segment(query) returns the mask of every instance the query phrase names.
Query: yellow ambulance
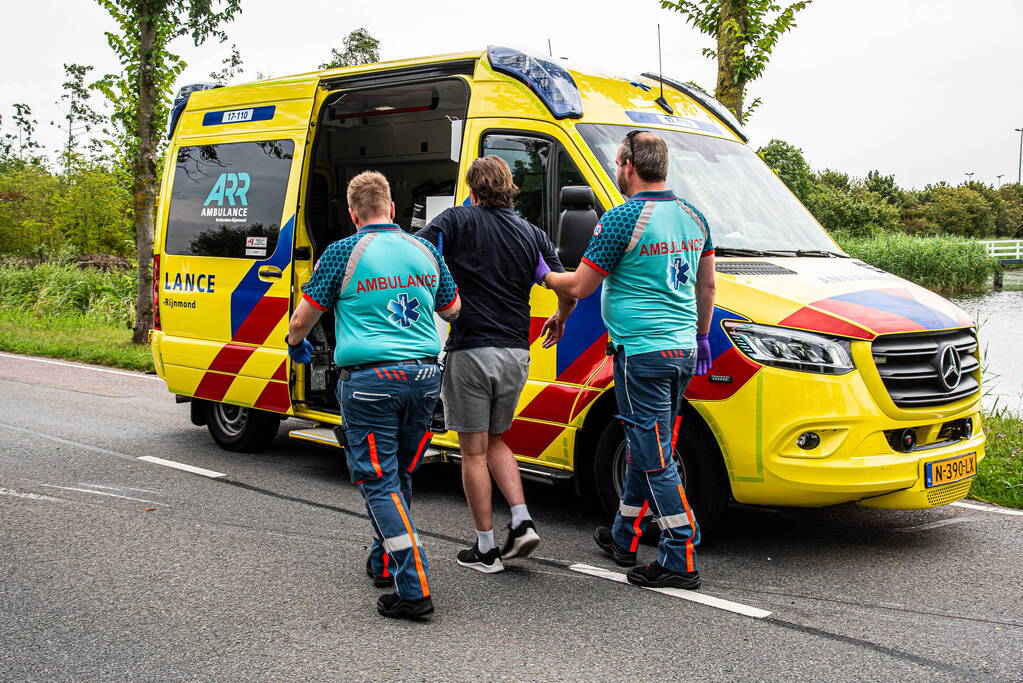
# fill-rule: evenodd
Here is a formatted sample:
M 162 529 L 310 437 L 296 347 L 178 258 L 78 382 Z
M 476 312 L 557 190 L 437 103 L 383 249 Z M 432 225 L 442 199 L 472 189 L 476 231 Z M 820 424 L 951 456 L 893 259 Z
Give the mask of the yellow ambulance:
M 337 69 L 228 87 L 204 84 L 183 88 L 174 104 L 155 240 L 154 293 L 157 315 L 150 341 L 158 374 L 223 448 L 246 451 L 268 446 L 285 417 L 306 421 L 291 437 L 336 445 L 331 426 L 339 424 L 331 313 L 310 334 L 316 350 L 308 367 L 290 364 L 285 343 L 287 322 L 319 255 L 332 242 L 354 232 L 346 210 L 345 183 L 363 169 L 381 170 L 390 181 L 401 227 L 415 231 L 445 208 L 469 202 L 462 172 L 475 157 L 494 153 L 508 162 L 521 189 L 516 210 L 551 236 L 568 268 L 576 266 L 601 212 L 624 201 L 613 181 L 615 150 L 627 131 L 656 130 L 672 152 L 669 185 L 708 216 L 717 249 L 718 296 L 711 337 L 714 360 L 710 374 L 691 381 L 677 455 L 689 495 L 705 528 L 714 526 L 729 500 L 755 504 L 819 507 L 851 501 L 882 508 L 927 508 L 965 497 L 985 448 L 980 409 L 980 365 L 975 325 L 959 308 L 941 297 L 846 255 L 752 150 L 738 122 L 714 99 L 682 81 L 654 74 L 625 78 L 577 70 L 560 61 L 498 46 L 488 50 Z M 508 439 L 526 476 L 571 485 L 613 510 L 624 474 L 623 435 L 618 423 L 598 294 L 580 302 L 558 347 L 544 350 L 537 335 L 557 300 L 548 289 L 533 289 L 531 373 Z M 433 460 L 458 459 L 457 438 L 446 432 L 434 438 Z

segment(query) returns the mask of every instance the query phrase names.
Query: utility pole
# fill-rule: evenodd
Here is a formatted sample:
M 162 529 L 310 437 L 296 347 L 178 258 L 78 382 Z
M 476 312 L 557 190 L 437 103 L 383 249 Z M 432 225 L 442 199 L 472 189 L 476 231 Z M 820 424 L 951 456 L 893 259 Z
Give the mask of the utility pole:
M 1020 133 L 1020 158 L 1018 167 L 1018 171 L 1017 184 L 1021 184 L 1021 181 L 1023 181 L 1023 128 L 1016 128 L 1015 131 Z
M 996 176 L 998 182 L 998 186 L 1000 189 L 1001 183 L 1001 179 L 1004 175 L 1005 174 L 1000 174 Z

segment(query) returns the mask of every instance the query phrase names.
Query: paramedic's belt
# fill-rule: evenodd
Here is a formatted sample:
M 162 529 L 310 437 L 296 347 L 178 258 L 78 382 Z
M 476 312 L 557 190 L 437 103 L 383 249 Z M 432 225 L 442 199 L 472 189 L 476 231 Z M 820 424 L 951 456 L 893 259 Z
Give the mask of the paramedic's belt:
M 396 365 L 436 364 L 437 362 L 437 357 L 423 357 L 423 358 L 400 360 L 385 361 L 369 363 L 358 365 L 342 367 L 341 370 L 351 372 L 366 369 L 385 367 Z

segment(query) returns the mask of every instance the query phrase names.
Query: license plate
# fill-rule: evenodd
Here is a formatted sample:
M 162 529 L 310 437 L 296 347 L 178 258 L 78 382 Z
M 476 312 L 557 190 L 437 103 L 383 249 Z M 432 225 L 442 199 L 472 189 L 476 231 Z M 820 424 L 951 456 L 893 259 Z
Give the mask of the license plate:
M 976 452 L 944 460 L 925 463 L 925 487 L 932 487 L 950 483 L 971 477 L 976 474 L 977 462 Z

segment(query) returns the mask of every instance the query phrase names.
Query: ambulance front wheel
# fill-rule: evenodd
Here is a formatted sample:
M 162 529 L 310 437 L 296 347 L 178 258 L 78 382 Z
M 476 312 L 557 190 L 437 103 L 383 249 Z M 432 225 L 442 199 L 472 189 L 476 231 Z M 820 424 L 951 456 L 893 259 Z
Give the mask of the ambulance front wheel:
M 213 439 L 223 449 L 235 452 L 257 452 L 269 446 L 275 440 L 282 419 L 275 414 L 231 404 L 208 402 L 206 406 L 206 424 Z
M 730 488 L 721 455 L 710 431 L 698 420 L 686 420 L 691 427 L 681 433 L 674 455 L 688 500 L 704 536 L 713 532 L 722 522 L 730 497 Z M 626 468 L 626 442 L 623 428 L 618 420 L 612 420 L 605 428 L 598 443 L 594 459 L 593 481 L 597 502 L 607 514 L 612 515 L 618 510 Z

